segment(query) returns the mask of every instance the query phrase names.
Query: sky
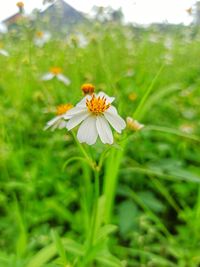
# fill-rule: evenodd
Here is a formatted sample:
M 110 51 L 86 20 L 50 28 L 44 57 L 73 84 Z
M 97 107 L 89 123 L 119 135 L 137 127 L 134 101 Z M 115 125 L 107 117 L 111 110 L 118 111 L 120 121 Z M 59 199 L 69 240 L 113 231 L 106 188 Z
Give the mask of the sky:
M 69 4 L 78 10 L 90 14 L 91 10 L 94 5 L 105 6 L 111 5 L 115 9 L 121 7 L 125 17 L 125 22 L 132 22 L 140 24 L 148 24 L 154 22 L 159 22 L 180 23 L 189 24 L 192 20 L 191 16 L 185 10 L 195 5 L 196 0 L 64 0 Z M 17 0 L 5 0 L 7 1 L 0 0 L 0 21 L 17 12 L 19 10 L 16 6 Z M 32 9 L 37 8 L 43 8 L 42 0 L 24 0 L 25 8 L 26 13 L 30 13 Z

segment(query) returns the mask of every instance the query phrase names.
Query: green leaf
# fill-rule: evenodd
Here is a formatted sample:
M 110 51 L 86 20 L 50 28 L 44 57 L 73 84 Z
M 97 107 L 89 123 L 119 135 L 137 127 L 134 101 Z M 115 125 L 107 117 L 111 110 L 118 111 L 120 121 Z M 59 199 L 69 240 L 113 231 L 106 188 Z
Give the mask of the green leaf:
M 59 236 L 57 232 L 55 231 L 57 230 L 52 230 L 52 233 L 53 239 L 55 243 L 57 250 L 57 251 L 59 254 L 62 261 L 62 264 L 66 266 L 67 264 L 67 260 L 64 246 L 63 245 L 62 241 Z
M 46 263 L 50 261 L 51 259 L 57 255 L 57 249 L 55 243 L 51 244 L 42 249 L 34 256 L 32 258 L 29 262 L 27 266 L 28 267 L 38 267 L 42 266 Z M 74 241 L 70 239 L 61 239 L 64 247 L 66 251 L 77 256 L 82 256 L 84 252 L 83 248 L 81 245 Z
M 125 234 L 131 230 L 135 229 L 137 225 L 137 221 L 139 213 L 139 212 L 136 206 L 133 201 L 129 200 L 128 200 L 121 203 L 120 204 L 118 208 L 119 210 L 119 224 L 120 230 L 122 234 Z
M 99 233 L 98 231 L 97 236 L 95 242 L 97 242 L 97 243 L 102 241 L 107 238 L 108 235 L 116 231 L 118 227 L 115 225 L 107 224 L 109 225 L 106 225 L 100 228 Z

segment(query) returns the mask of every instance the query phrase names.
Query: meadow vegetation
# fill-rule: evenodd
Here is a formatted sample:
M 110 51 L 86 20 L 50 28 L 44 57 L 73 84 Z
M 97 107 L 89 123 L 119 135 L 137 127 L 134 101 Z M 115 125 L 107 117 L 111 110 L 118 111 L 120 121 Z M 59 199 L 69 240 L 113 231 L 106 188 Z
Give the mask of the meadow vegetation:
M 193 26 L 172 28 L 153 26 L 145 29 L 113 23 L 96 23 L 90 27 L 80 26 L 75 29 L 65 38 L 52 37 L 41 47 L 36 46 L 34 42 L 35 30 L 23 24 L 20 28 L 1 35 L 1 46 L 8 52 L 9 56 L 0 55 L 0 124 L 0 215 L 0 267 L 6 267 L 107 266 L 114 267 L 124 266 L 133 267 L 141 266 L 190 267 L 200 266 L 200 164 L 199 136 L 200 132 L 200 61 L 200 31 Z M 139 132 L 127 127 L 121 134 L 114 133 L 114 145 L 104 145 L 99 141 L 93 146 L 78 143 L 75 137 L 76 129 L 69 133 L 66 129 L 51 131 L 43 131 L 46 122 L 55 116 L 55 106 L 69 102 L 74 105 L 84 97 L 80 88 L 83 83 L 94 83 L 97 92 L 102 91 L 115 98 L 114 104 L 124 119 L 129 116 L 145 125 Z M 40 77 L 52 67 L 59 67 L 71 82 L 68 86 L 56 79 L 44 81 Z M 79 38 L 80 34 L 84 36 L 86 42 L 81 46 Z

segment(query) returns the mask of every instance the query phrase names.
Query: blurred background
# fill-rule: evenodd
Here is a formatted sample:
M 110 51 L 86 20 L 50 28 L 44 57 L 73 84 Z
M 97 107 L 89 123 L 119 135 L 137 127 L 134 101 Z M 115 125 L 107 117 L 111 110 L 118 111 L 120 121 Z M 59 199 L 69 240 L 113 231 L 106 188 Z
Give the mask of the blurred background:
M 0 176 L 0 267 L 106 266 L 117 267 L 122 266 L 161 267 L 196 267 L 200 266 L 200 119 L 200 1 L 186 0 L 109 0 L 105 1 L 95 0 L 40 0 L 19 2 L 8 0 L 0 3 Z M 72 137 L 65 129 L 54 131 L 43 131 L 46 122 L 56 116 L 57 105 L 68 103 L 76 104 L 83 96 L 80 88 L 83 83 L 93 83 L 98 91 L 103 91 L 116 98 L 114 104 L 123 118 L 132 117 L 145 126 L 141 129 L 128 125 L 122 136 L 115 135 L 115 144 L 111 149 L 112 157 L 107 157 L 100 172 L 100 190 L 102 195 L 109 194 L 109 189 L 113 191 L 110 217 L 101 223 L 105 226 L 98 236 L 99 240 L 94 250 L 88 252 L 85 243 L 90 233 L 90 223 L 94 194 L 92 189 L 94 176 L 90 168 L 80 158 L 81 154 Z M 98 143 L 93 147 L 84 146 L 96 162 L 107 147 Z M 104 183 L 107 179 L 111 182 L 106 191 Z M 123 140 L 128 140 L 125 147 Z

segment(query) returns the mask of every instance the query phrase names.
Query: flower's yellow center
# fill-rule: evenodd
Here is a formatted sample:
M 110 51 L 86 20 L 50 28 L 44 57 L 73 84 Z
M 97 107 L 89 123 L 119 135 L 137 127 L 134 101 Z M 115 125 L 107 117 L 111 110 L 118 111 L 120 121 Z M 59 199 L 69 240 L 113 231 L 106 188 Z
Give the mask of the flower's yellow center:
M 22 8 L 24 7 L 24 3 L 22 2 L 17 2 L 16 6 L 17 4 L 17 7 Z
M 36 35 L 38 38 L 42 38 L 44 35 L 45 34 L 41 31 L 38 31 L 37 33 L 36 31 Z
M 94 93 L 95 87 L 94 85 L 87 83 L 89 84 L 83 84 L 81 88 L 82 92 L 83 90 L 84 95 L 90 94 L 91 95 Z
M 69 104 L 64 104 L 57 106 L 57 107 L 56 110 L 57 108 L 56 113 L 58 115 L 62 115 L 72 108 L 74 106 L 72 104 L 68 103 Z
M 89 111 L 95 114 L 96 115 L 98 115 L 104 112 L 110 107 L 110 103 L 108 103 L 107 105 L 105 96 L 101 97 L 97 97 L 93 94 L 91 99 L 86 99 L 86 105 Z
M 51 73 L 55 75 L 57 75 L 61 73 L 62 71 L 63 70 L 59 67 L 52 67 L 50 70 Z

